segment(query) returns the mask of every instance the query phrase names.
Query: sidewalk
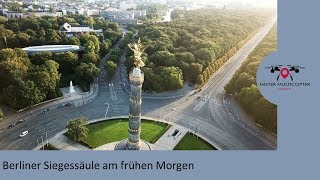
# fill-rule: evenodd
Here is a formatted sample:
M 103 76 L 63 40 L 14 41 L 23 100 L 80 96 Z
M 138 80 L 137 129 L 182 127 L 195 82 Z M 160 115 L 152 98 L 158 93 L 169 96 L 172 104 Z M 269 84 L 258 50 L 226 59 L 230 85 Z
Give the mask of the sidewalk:
M 165 133 L 158 139 L 154 145 L 155 145 L 155 148 L 162 148 L 160 149 L 152 149 L 155 150 L 173 150 L 174 148 L 180 141 L 188 131 L 188 130 L 180 126 L 174 125 L 168 129 L 166 133 Z
M 89 148 L 69 139 L 69 138 L 64 135 L 63 134 L 67 131 L 63 131 L 56 135 L 51 139 L 50 140 L 50 144 L 56 148 L 60 150 L 90 150 Z

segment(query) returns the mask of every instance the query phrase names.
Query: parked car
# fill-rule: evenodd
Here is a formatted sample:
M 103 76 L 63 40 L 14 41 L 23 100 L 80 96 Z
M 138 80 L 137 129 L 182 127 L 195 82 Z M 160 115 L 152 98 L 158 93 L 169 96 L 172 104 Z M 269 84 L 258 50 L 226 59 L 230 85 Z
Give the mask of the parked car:
M 28 133 L 28 131 L 25 131 L 21 133 L 19 137 L 21 138 L 27 135 Z
M 71 106 L 71 103 L 68 103 L 64 106 Z
M 8 129 L 9 129 L 15 126 L 16 124 L 14 122 L 13 124 L 9 125 Z
M 26 120 L 22 119 L 18 121 L 17 124 L 18 124 L 22 123 Z

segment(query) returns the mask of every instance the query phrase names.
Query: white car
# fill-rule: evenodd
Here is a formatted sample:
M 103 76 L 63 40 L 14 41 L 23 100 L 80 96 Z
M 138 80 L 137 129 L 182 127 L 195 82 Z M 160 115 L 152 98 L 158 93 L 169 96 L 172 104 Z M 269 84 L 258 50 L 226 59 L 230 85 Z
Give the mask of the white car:
M 20 138 L 21 138 L 27 135 L 28 133 L 28 131 L 25 131 L 20 134 Z

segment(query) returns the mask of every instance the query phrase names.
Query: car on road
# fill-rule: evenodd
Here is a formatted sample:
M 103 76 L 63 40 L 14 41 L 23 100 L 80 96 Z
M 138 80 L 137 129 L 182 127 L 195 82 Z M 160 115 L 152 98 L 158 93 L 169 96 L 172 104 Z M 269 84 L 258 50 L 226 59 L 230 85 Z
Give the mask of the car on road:
M 22 119 L 20 120 L 15 124 L 19 124 L 24 122 L 26 120 Z
M 61 103 L 58 107 L 58 108 L 62 108 L 63 106 Z
M 8 129 L 9 129 L 15 126 L 16 124 L 14 122 L 13 124 L 9 125 Z
M 64 106 L 68 106 L 67 107 L 72 105 L 70 104 L 72 103 L 68 103 Z
M 28 133 L 28 131 L 26 131 L 22 132 L 19 136 L 21 138 L 27 135 Z

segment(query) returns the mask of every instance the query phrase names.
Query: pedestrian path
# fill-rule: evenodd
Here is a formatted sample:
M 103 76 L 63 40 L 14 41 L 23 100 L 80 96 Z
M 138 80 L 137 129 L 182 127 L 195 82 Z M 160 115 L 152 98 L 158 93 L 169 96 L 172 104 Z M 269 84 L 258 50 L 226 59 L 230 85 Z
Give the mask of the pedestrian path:
M 55 136 L 50 140 L 50 144 L 56 148 L 60 150 L 90 150 L 89 148 L 74 141 L 73 141 L 64 135 L 62 134 L 66 131 L 63 131 Z
M 174 148 L 180 141 L 188 131 L 188 130 L 182 127 L 183 126 L 173 125 L 168 129 L 166 133 L 162 134 L 164 135 L 160 137 L 154 145 L 155 145 L 153 150 L 173 150 Z M 161 149 L 158 149 L 159 148 Z

